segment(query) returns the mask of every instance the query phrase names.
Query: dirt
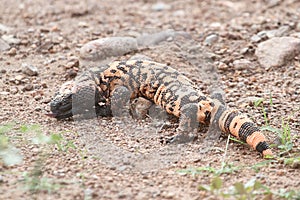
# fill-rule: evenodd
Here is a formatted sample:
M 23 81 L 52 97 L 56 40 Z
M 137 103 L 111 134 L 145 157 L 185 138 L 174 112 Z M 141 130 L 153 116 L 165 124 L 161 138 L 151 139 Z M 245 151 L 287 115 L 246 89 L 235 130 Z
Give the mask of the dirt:
M 299 156 L 300 143 L 299 138 L 299 81 L 300 58 L 296 57 L 290 62 L 281 67 L 266 69 L 260 66 L 254 53 L 258 43 L 250 38 L 261 31 L 277 29 L 285 25 L 291 28 L 284 34 L 289 35 L 300 32 L 300 2 L 295 0 L 277 1 L 167 1 L 159 2 L 150 0 L 138 1 L 128 0 L 98 1 L 94 0 L 82 1 L 0 1 L 0 22 L 6 28 L 0 28 L 0 36 L 10 36 L 10 48 L 0 52 L 0 115 L 1 125 L 14 122 L 14 129 L 7 133 L 11 143 L 18 148 L 23 156 L 23 163 L 11 166 L 0 165 L 0 199 L 205 199 L 222 199 L 206 191 L 199 191 L 199 185 L 208 185 L 215 174 L 207 172 L 195 173 L 179 173 L 180 170 L 208 167 L 220 169 L 223 161 L 240 168 L 235 172 L 230 172 L 219 175 L 223 181 L 224 191 L 237 182 L 245 183 L 254 178 L 275 192 L 281 189 L 300 191 L 299 165 L 289 165 L 284 163 L 284 158 Z M 258 125 L 264 125 L 265 121 L 261 106 L 255 106 L 252 101 L 262 97 L 268 120 L 272 127 L 281 128 L 283 119 L 288 119 L 294 146 L 292 151 L 266 164 L 259 154 L 245 145 L 231 141 L 226 151 L 226 136 L 212 142 L 205 139 L 206 128 L 200 131 L 198 141 L 182 145 L 168 145 L 161 142 L 161 138 L 173 135 L 176 131 L 177 121 L 152 118 L 141 120 L 126 119 L 125 121 L 109 118 L 58 121 L 45 115 L 48 111 L 51 98 L 62 83 L 73 78 L 90 66 L 118 59 L 128 59 L 137 53 L 147 56 L 158 62 L 167 63 L 185 74 L 197 83 L 202 90 L 207 94 L 220 89 L 225 93 L 225 101 L 229 107 L 238 109 L 253 118 Z M 106 61 L 92 62 L 80 59 L 80 48 L 86 43 L 95 39 L 111 36 L 127 36 L 136 37 L 144 33 L 155 33 L 169 29 L 187 32 L 192 38 L 177 37 L 170 38 L 154 46 L 139 48 L 138 52 L 133 52 L 117 58 L 110 58 Z M 61 133 L 63 147 L 67 147 L 67 141 L 71 144 L 68 149 L 60 150 L 58 145 L 44 144 L 34 144 L 32 140 L 38 131 L 19 132 L 19 126 L 38 124 L 43 135 Z M 34 182 L 29 179 L 35 171 L 41 173 L 35 177 L 43 178 L 48 185 L 38 187 L 34 193 L 27 188 Z M 38 74 L 23 74 L 22 69 L 26 65 L 31 65 L 37 68 Z M 265 131 L 266 135 L 271 144 L 278 143 L 277 133 Z M 235 67 L 234 62 L 244 59 L 250 60 L 251 66 Z M 279 155 L 281 150 L 273 146 L 274 153 Z M 258 171 L 254 170 L 253 165 L 262 164 Z M 273 194 L 273 199 L 280 199 L 278 195 Z

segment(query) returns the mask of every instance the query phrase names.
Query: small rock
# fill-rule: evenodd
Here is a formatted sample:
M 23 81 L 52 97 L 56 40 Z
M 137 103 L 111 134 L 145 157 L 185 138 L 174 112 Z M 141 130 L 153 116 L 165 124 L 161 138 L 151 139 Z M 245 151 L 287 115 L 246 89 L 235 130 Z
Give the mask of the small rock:
M 279 5 L 281 2 L 281 0 L 269 0 L 267 1 L 268 3 L 268 8 L 272 8 Z
M 89 27 L 89 24 L 86 22 L 81 21 L 78 23 L 78 27 L 85 28 Z
M 10 47 L 11 46 L 4 41 L 5 40 L 0 39 L 0 51 L 5 51 L 9 49 Z
M 233 63 L 233 67 L 238 70 L 251 69 L 255 68 L 253 66 L 253 65 L 249 60 L 245 59 L 241 59 L 239 60 L 235 60 Z
M 27 84 L 23 87 L 22 91 L 32 91 L 33 89 L 34 88 L 32 84 Z
M 186 14 L 187 13 L 183 10 L 178 10 L 174 12 L 173 15 L 173 16 L 178 17 L 184 17 Z
M 7 71 L 4 69 L 2 69 L 1 68 L 0 73 L 5 74 Z
M 5 96 L 10 94 L 10 93 L 6 91 L 2 91 L 1 93 L 0 91 L 0 95 L 1 95 Z
M 229 67 L 226 63 L 222 62 L 219 63 L 217 68 L 220 70 L 221 70 L 225 71 L 229 69 Z
M 258 42 L 262 40 L 269 39 L 275 37 L 281 37 L 285 35 L 290 29 L 291 28 L 287 25 L 285 26 L 281 26 L 280 28 L 271 30 L 267 30 L 261 31 L 255 35 L 251 37 L 251 41 L 254 42 Z
M 3 32 L 8 32 L 12 29 L 0 23 L 0 31 Z
M 79 60 L 78 59 L 74 59 L 70 61 L 69 61 L 65 66 L 66 69 L 77 68 L 79 67 Z
M 42 101 L 42 103 L 46 104 L 50 103 L 52 99 L 50 98 L 44 98 Z
M 36 101 L 40 101 L 42 98 L 43 97 L 39 95 L 35 95 L 37 96 L 34 96 L 34 98 Z
M 9 44 L 11 45 L 12 44 L 19 44 L 21 40 L 14 37 L 14 35 L 3 35 L 1 38 Z
M 241 99 L 237 101 L 237 105 L 241 105 L 243 104 L 252 106 L 253 104 L 254 106 L 254 102 L 256 102 L 262 99 L 261 97 L 249 96 L 250 97 L 242 98 Z
M 41 85 L 43 88 L 48 88 L 47 83 L 46 82 L 42 82 Z
M 295 31 L 300 31 L 300 22 L 298 22 L 295 29 L 297 30 Z
M 22 72 L 27 75 L 32 76 L 37 76 L 38 74 L 38 70 L 35 66 L 26 64 L 27 63 L 22 63 Z
M 10 49 L 7 53 L 7 54 L 11 56 L 15 56 L 17 52 L 17 49 L 13 47 L 13 48 Z
M 17 94 L 19 90 L 18 91 L 18 87 L 14 87 L 10 89 L 10 93 L 13 94 Z
M 209 46 L 218 41 L 219 36 L 216 34 L 211 34 L 209 35 L 205 38 L 204 43 L 205 45 L 209 45 Z
M 34 110 L 38 112 L 42 111 L 42 108 L 38 106 L 37 107 L 36 106 Z
M 153 11 L 161 11 L 166 10 L 171 8 L 171 6 L 162 2 L 158 2 L 154 4 L 153 4 L 151 8 Z
M 88 44 L 83 45 L 81 49 L 80 50 L 80 54 L 81 58 L 88 60 L 95 61 L 100 60 L 104 60 L 110 57 L 117 56 L 121 56 L 127 53 L 129 53 L 138 49 L 137 41 L 135 38 L 129 37 L 110 37 L 106 38 L 103 38 L 86 43 Z
M 256 42 L 254 43 L 261 41 L 262 39 L 262 37 L 260 35 L 256 34 L 257 35 L 253 35 L 250 40 L 253 42 Z
M 18 81 L 20 81 L 24 79 L 24 76 L 22 75 L 17 75 L 17 77 L 16 75 L 14 79 Z
M 72 79 L 76 77 L 78 73 L 78 70 L 76 69 L 70 69 L 68 70 L 67 71 L 65 77 L 67 79 Z
M 300 53 L 300 39 L 299 39 L 292 37 L 275 37 L 270 39 L 259 44 L 255 52 L 255 54 L 257 57 L 260 64 L 267 69 L 273 67 L 281 66 L 285 64 L 289 61 L 293 59 L 294 57 Z
M 296 32 L 296 33 L 291 34 L 292 37 L 300 38 L 300 32 Z

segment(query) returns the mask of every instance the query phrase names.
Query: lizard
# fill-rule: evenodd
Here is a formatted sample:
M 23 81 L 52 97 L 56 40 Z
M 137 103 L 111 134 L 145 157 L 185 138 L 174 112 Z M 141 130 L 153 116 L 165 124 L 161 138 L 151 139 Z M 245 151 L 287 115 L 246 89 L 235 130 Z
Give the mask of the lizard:
M 194 82 L 178 71 L 168 65 L 146 60 L 130 60 L 126 61 L 115 61 L 103 66 L 100 66 L 87 71 L 80 76 L 77 81 L 73 80 L 64 83 L 55 95 L 50 103 L 50 108 L 51 112 L 47 115 L 58 119 L 58 120 L 71 117 L 77 114 L 84 114 L 87 110 L 95 109 L 97 116 L 115 116 L 122 115 L 132 100 L 142 97 L 150 101 L 164 109 L 167 113 L 179 118 L 179 125 L 177 129 L 178 134 L 173 137 L 171 142 L 177 143 L 181 143 L 193 140 L 195 136 L 195 127 L 199 123 L 211 126 L 213 131 L 220 131 L 224 134 L 229 134 L 241 140 L 257 151 L 265 157 L 273 155 L 264 135 L 259 128 L 250 118 L 234 109 L 228 109 L 223 100 L 219 95 L 211 95 L 210 97 L 201 92 Z

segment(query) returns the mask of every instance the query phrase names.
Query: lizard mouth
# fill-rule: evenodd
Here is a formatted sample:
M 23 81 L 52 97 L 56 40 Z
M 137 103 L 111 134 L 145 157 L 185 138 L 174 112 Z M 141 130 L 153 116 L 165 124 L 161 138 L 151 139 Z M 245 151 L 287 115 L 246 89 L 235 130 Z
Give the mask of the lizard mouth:
M 73 116 L 72 109 L 72 96 L 71 94 L 66 97 L 65 97 L 61 100 L 54 99 L 51 103 L 50 101 L 50 108 L 51 112 L 46 114 L 47 116 L 55 118 L 59 120 L 62 119 L 69 118 Z

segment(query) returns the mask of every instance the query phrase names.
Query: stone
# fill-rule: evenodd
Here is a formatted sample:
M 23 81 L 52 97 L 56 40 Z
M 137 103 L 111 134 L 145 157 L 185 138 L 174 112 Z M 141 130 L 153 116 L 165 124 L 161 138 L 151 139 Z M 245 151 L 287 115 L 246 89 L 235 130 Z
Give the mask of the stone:
M 12 29 L 9 27 L 5 26 L 5 25 L 0 23 L 0 32 L 8 32 Z
M 154 4 L 153 4 L 151 8 L 153 11 L 161 11 L 165 10 L 170 9 L 171 6 L 162 2 L 158 2 Z
M 4 35 L 0 38 L 6 42 L 11 45 L 12 44 L 19 44 L 21 40 L 14 37 L 14 35 Z
M 117 56 L 121 56 L 126 54 L 137 50 L 138 48 L 137 41 L 135 38 L 129 37 L 106 37 L 108 38 L 103 38 L 89 42 L 82 46 L 80 50 L 80 56 L 82 59 L 94 61 L 104 60 L 111 57 Z
M 234 69 L 241 70 L 248 69 L 252 69 L 254 68 L 253 65 L 249 60 L 245 59 L 241 59 L 239 60 L 235 60 L 233 61 L 233 65 Z
M 17 53 L 17 49 L 13 47 L 13 48 L 10 49 L 7 53 L 7 54 L 11 56 L 15 56 Z
M 34 89 L 32 88 L 34 88 L 32 84 L 27 84 L 23 87 L 22 91 L 30 91 Z
M 27 63 L 23 63 L 22 66 L 22 72 L 27 75 L 32 76 L 37 76 L 38 74 L 38 70 L 35 66 L 26 64 Z
M 0 51 L 5 51 L 9 49 L 10 47 L 10 45 L 4 41 L 5 40 L 0 39 Z
M 205 38 L 204 43 L 205 45 L 209 45 L 209 46 L 213 44 L 218 41 L 219 37 L 217 34 L 211 34 L 209 35 Z
M 296 55 L 300 53 L 300 39 L 292 37 L 275 37 L 260 43 L 257 48 L 255 52 L 255 54 L 257 57 L 259 62 L 263 67 L 268 69 L 268 68 L 281 66 L 292 60 Z

